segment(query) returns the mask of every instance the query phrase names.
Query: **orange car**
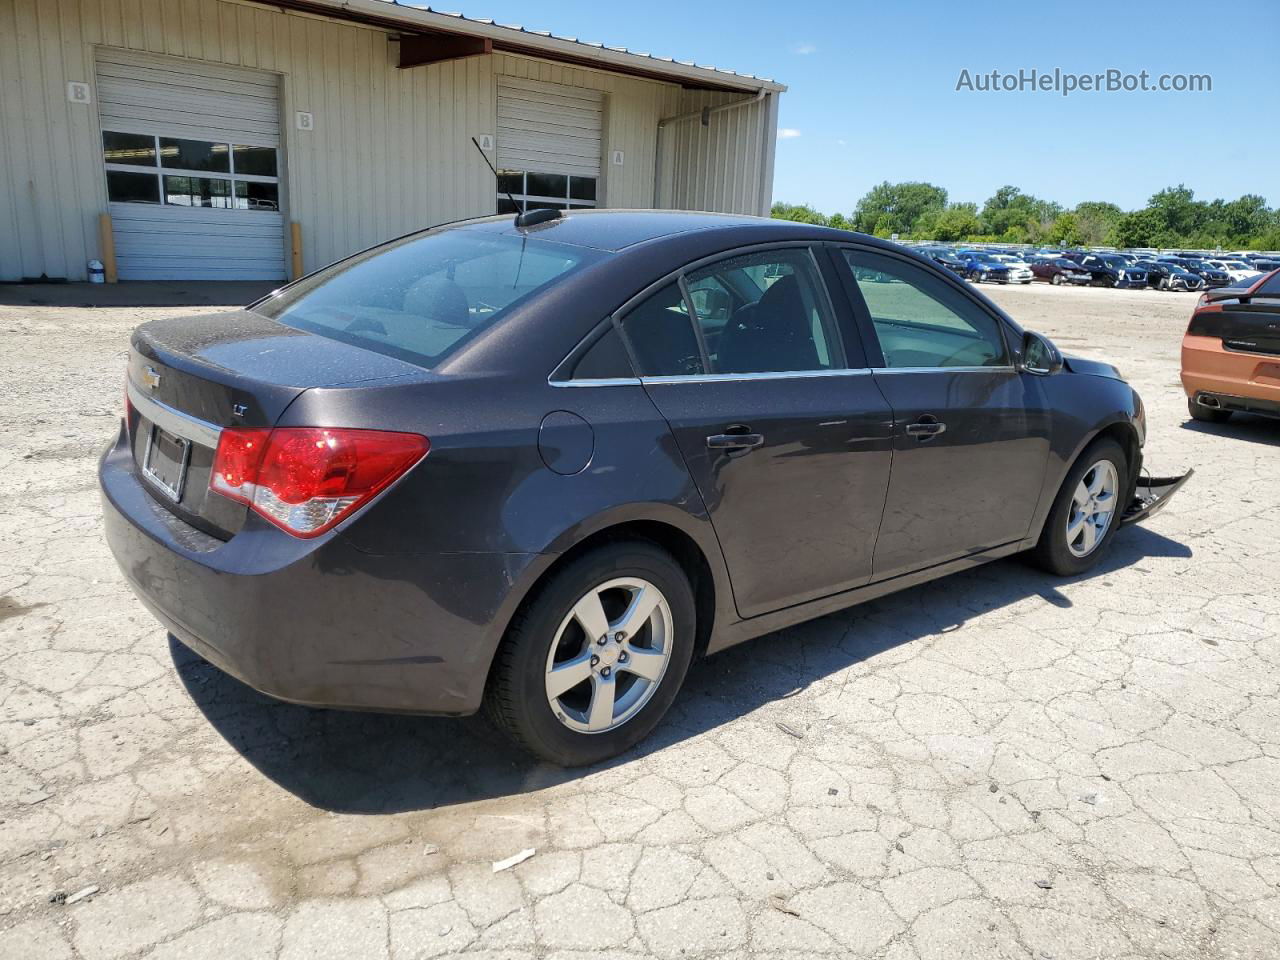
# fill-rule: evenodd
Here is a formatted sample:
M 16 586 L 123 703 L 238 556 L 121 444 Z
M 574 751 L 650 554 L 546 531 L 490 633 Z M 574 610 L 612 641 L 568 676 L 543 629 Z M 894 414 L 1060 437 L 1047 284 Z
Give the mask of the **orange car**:
M 1202 294 L 1183 341 L 1181 356 L 1181 379 L 1188 398 L 1189 413 L 1196 421 L 1223 422 L 1237 411 L 1280 418 L 1280 270 L 1275 270 L 1238 286 L 1222 287 Z

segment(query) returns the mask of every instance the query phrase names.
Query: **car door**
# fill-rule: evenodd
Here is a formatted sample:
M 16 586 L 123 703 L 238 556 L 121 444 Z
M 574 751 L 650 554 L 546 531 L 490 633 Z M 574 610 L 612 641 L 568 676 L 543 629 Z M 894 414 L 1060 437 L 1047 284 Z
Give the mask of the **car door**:
M 841 260 L 867 343 L 874 379 L 893 411 L 894 426 L 892 474 L 874 557 L 874 579 L 879 580 L 1025 538 L 1041 492 L 1049 449 L 1049 425 L 1040 387 L 1014 368 L 1003 321 L 974 297 L 931 268 L 891 253 L 864 248 L 843 248 Z
M 841 297 L 843 332 L 818 261 L 826 252 L 793 245 L 737 252 L 695 265 L 637 299 L 617 317 L 646 390 L 667 422 L 708 510 L 728 567 L 738 612 L 745 618 L 864 584 L 871 578 L 874 545 L 887 489 L 891 456 L 891 413 L 873 380 L 845 300 Z

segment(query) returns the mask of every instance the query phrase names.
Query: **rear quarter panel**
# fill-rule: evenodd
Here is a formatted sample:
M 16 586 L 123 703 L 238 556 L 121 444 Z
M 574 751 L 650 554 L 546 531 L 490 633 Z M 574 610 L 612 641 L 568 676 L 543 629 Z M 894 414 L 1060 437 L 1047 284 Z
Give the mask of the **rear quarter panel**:
M 441 377 L 436 382 L 306 391 L 288 410 L 282 424 L 314 423 L 418 432 L 428 436 L 432 446 L 425 460 L 339 533 L 353 548 L 378 561 L 388 576 L 421 576 L 411 587 L 422 593 L 424 602 L 467 616 L 482 627 L 483 641 L 476 658 L 487 662 L 523 598 L 560 555 L 592 535 L 613 526 L 637 520 L 656 521 L 680 530 L 697 544 L 711 568 L 718 598 L 730 596 L 720 551 L 703 504 L 669 430 L 639 383 L 594 387 L 559 387 L 506 377 L 471 374 L 465 377 Z M 582 469 L 566 476 L 547 467 L 555 437 L 539 439 L 544 418 L 559 411 L 576 415 L 590 425 L 590 455 Z M 476 583 L 457 578 L 416 573 L 451 568 L 452 561 L 481 555 L 504 557 L 505 583 Z M 716 621 L 733 614 L 729 607 L 717 610 Z M 407 561 L 431 556 L 431 564 Z

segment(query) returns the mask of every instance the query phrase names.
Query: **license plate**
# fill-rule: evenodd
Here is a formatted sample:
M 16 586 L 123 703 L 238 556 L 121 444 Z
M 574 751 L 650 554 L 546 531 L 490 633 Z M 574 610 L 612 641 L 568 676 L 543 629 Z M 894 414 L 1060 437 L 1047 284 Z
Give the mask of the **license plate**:
M 167 496 L 175 502 L 181 501 L 190 454 L 191 441 L 173 435 L 156 426 L 152 426 L 144 458 L 143 474 Z

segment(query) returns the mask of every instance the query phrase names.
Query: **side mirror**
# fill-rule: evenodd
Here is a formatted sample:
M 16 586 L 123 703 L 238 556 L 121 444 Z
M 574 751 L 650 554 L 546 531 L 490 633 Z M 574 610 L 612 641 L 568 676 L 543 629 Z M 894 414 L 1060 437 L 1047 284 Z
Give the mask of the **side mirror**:
M 1062 355 L 1055 345 L 1045 336 L 1029 331 L 1023 337 L 1021 368 L 1024 372 L 1041 376 L 1050 376 L 1058 373 L 1063 369 L 1064 363 Z

